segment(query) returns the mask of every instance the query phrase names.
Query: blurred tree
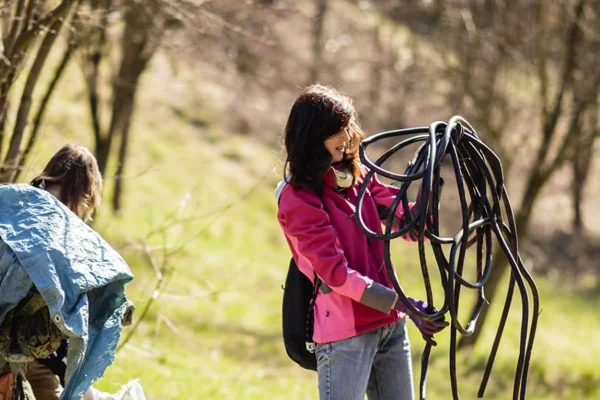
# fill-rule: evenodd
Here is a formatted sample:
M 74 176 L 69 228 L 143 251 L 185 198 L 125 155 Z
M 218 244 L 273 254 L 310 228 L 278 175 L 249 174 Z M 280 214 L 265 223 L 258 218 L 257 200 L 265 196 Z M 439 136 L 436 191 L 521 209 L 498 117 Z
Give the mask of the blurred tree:
M 112 132 L 118 132 L 121 140 L 119 151 L 112 205 L 115 212 L 120 211 L 122 206 L 122 197 L 129 139 L 129 134 L 134 108 L 135 98 L 140 77 L 158 48 L 164 33 L 169 29 L 178 25 L 178 20 L 167 12 L 164 3 L 146 0 L 143 4 L 139 1 L 129 1 L 123 15 L 125 26 L 121 41 L 121 48 L 122 58 L 118 74 L 113 83 L 113 103 L 111 128 Z
M 74 51 L 80 43 L 77 38 L 77 31 L 74 29 L 70 29 L 69 34 L 65 48 L 58 64 L 55 68 L 51 79 L 41 100 L 38 108 L 33 119 L 31 130 L 27 144 L 19 161 L 19 165 L 14 176 L 14 181 L 19 181 L 21 175 L 24 171 L 27 162 L 38 139 L 40 131 L 48 106 L 58 84 L 61 79 L 66 68 L 72 58 Z M 79 12 L 80 8 L 76 7 L 71 23 L 73 27 L 81 24 Z
M 445 75 L 450 83 L 448 97 L 454 113 L 458 112 L 469 120 L 478 130 L 486 142 L 502 159 L 505 174 L 508 175 L 517 154 L 523 146 L 519 140 L 507 140 L 507 133 L 513 130 L 531 110 L 527 107 L 523 107 L 519 74 L 528 74 L 522 38 L 528 36 L 527 25 L 521 15 L 532 14 L 531 2 L 521 1 L 509 5 L 503 2 L 489 1 L 460 1 L 446 2 L 442 7 L 445 17 L 434 35 L 434 43 L 444 63 Z
M 107 34 L 97 34 L 96 45 L 92 47 L 84 61 L 90 99 L 99 165 L 105 173 L 115 140 L 120 143 L 112 202 L 113 210 L 118 212 L 122 207 L 130 129 L 139 79 L 152 57 L 159 49 L 176 52 L 177 58 L 183 60 L 182 53 L 193 49 L 199 52 L 195 56 L 216 66 L 221 65 L 224 70 L 234 67 L 236 72 L 242 79 L 241 87 L 236 88 L 233 105 L 239 106 L 242 99 L 252 96 L 253 86 L 274 87 L 281 82 L 273 77 L 280 69 L 271 65 L 281 62 L 281 48 L 270 37 L 269 28 L 280 13 L 289 12 L 289 6 L 282 1 L 269 0 L 241 5 L 234 1 L 214 2 L 210 1 L 166 0 L 90 0 L 98 2 L 105 1 L 97 8 L 109 10 L 111 5 L 118 12 L 124 25 L 118 42 L 107 42 Z M 111 51 L 121 56 L 118 73 L 113 73 L 110 118 L 107 129 L 102 130 L 99 105 L 98 82 L 102 75 L 98 72 L 103 59 L 110 59 Z M 99 32 L 107 32 L 112 26 L 103 23 Z M 247 131 L 243 122 L 237 125 L 239 133 Z
M 517 230 L 522 241 L 527 239 L 534 208 L 543 188 L 551 178 L 577 152 L 577 143 L 588 149 L 594 133 L 584 133 L 583 118 L 595 106 L 600 76 L 597 54 L 599 21 L 597 0 L 562 0 L 554 2 L 519 0 L 508 3 L 494 0 L 450 0 L 442 2 L 418 2 L 402 3 L 372 0 L 381 13 L 410 28 L 412 32 L 425 38 L 438 50 L 438 58 L 443 61 L 443 69 L 436 79 L 448 83 L 447 97 L 455 115 L 459 113 L 471 121 L 485 141 L 499 155 L 507 173 L 519 160 L 520 176 L 524 177 L 524 192 L 515 207 Z M 497 252 L 485 293 L 489 301 L 494 299 L 500 281 L 507 269 L 506 259 Z M 479 328 L 474 335 L 462 339 L 461 346 L 472 346 L 476 341 L 487 319 L 487 307 L 479 318 Z M 586 153 L 578 153 L 579 171 L 589 168 Z M 574 195 L 582 193 L 576 187 Z M 538 92 L 532 96 L 532 87 Z M 523 130 L 523 120 L 528 122 Z
M 114 150 L 114 143 L 118 144 L 116 176 L 112 201 L 113 211 L 120 211 L 122 204 L 122 198 L 131 124 L 135 107 L 135 99 L 141 76 L 169 30 L 180 25 L 178 13 L 167 0 L 156 0 L 145 1 L 137 0 L 89 0 L 90 12 L 97 23 L 88 24 L 88 28 L 81 27 L 79 52 L 86 83 L 92 128 L 95 141 L 95 153 L 101 173 L 106 176 L 109 159 Z M 112 70 L 113 64 L 109 61 L 114 57 L 119 59 L 117 70 L 103 73 L 102 68 Z M 100 90 L 104 87 L 110 88 L 110 96 L 105 96 Z M 110 76 L 111 82 L 107 85 L 103 81 L 104 76 Z M 104 114 L 109 116 L 104 124 Z M 110 20 L 111 15 L 117 17 Z M 105 97 L 111 98 L 106 102 Z
M 600 7 L 600 1 L 596 0 L 591 2 L 583 16 L 582 30 L 583 42 L 580 50 L 577 54 L 577 70 L 575 76 L 574 84 L 577 102 L 586 104 L 582 112 L 580 131 L 575 140 L 574 149 L 571 155 L 572 185 L 572 196 L 573 218 L 572 223 L 573 231 L 578 234 L 583 233 L 585 229 L 582 205 L 584 198 L 585 189 L 589 184 L 589 173 L 592 165 L 594 149 L 596 141 L 600 134 L 600 76 L 593 77 L 590 71 L 597 71 L 600 63 L 600 29 L 598 28 Z
M 108 33 L 108 17 L 110 13 L 117 10 L 113 0 L 88 0 L 91 23 L 80 27 L 80 38 L 81 44 L 77 51 L 84 74 L 87 92 L 87 96 L 95 145 L 94 152 L 98 162 L 100 172 L 104 177 L 113 139 L 115 116 L 111 116 L 110 128 L 106 130 L 102 128 L 101 107 L 102 103 L 100 89 L 101 63 L 110 51 L 110 44 L 107 37 Z
M 312 63 L 311 65 L 308 84 L 316 83 L 319 78 L 319 71 L 322 67 L 323 60 L 322 58 L 324 29 L 328 7 L 328 0 L 315 0 L 316 10 L 313 20 L 312 33 Z
M 9 140 L 4 160 L 0 168 L 0 182 L 11 182 L 15 180 L 16 174 L 22 155 L 22 143 L 25 137 L 28 119 L 31 111 L 32 97 L 51 50 L 60 31 L 78 1 L 74 0 L 62 0 L 54 8 L 50 9 L 46 1 L 32 0 L 15 0 L 4 2 L 0 7 L 0 123 L 0 157 L 1 157 L 5 138 Z M 7 127 L 7 120 L 9 113 L 9 95 L 18 74 L 24 71 L 25 61 L 29 55 L 33 55 L 40 37 L 41 41 L 30 67 L 25 69 L 27 74 L 24 86 L 21 91 L 12 134 L 8 138 Z
M 571 158 L 572 178 L 572 195 L 573 217 L 572 224 L 574 233 L 584 233 L 585 229 L 582 207 L 584 196 L 584 190 L 588 181 L 589 174 L 592 163 L 595 143 L 600 133 L 600 127 L 598 123 L 598 116 L 600 109 L 598 102 L 595 102 L 592 106 L 585 110 L 584 120 L 580 135 L 576 138 L 575 149 Z
M 278 137 L 273 134 L 279 127 L 273 127 L 274 116 L 278 114 L 279 99 L 284 98 L 293 90 L 307 83 L 312 62 L 311 34 L 313 23 L 312 13 L 305 10 L 312 10 L 314 0 L 299 2 L 288 0 L 269 0 L 244 2 L 230 1 L 208 2 L 195 14 L 185 14 L 189 20 L 189 28 L 178 30 L 174 35 L 176 39 L 164 48 L 167 54 L 176 54 L 180 63 L 196 65 L 201 64 L 204 72 L 215 70 L 217 74 L 207 80 L 217 79 L 220 86 L 226 89 L 225 106 L 222 112 L 223 125 L 226 131 L 244 134 L 251 134 L 256 138 L 272 142 Z
M 598 26 L 597 19 L 592 25 L 588 25 L 583 12 L 590 4 L 584 0 L 557 2 L 551 5 L 542 1 L 534 2 L 533 16 L 535 20 L 533 36 L 531 42 L 532 47 L 528 49 L 534 57 L 539 93 L 538 101 L 541 130 L 537 147 L 533 152 L 533 160 L 526 175 L 524 193 L 515 210 L 516 227 L 521 240 L 525 240 L 528 234 L 534 207 L 544 186 L 555 172 L 568 160 L 573 150 L 576 139 L 580 134 L 582 114 L 595 99 L 590 95 L 589 87 L 596 89 L 600 74 L 599 69 L 587 70 L 579 67 L 577 54 L 585 49 L 585 38 L 582 33 L 586 27 Z M 494 257 L 492 269 L 485 293 L 488 301 L 492 301 L 498 289 L 498 285 L 507 269 L 507 260 L 498 253 Z M 460 346 L 473 346 L 483 330 L 488 315 L 486 307 L 479 318 L 479 329 L 471 336 L 462 338 Z M 587 88 L 584 92 L 576 83 L 581 80 L 594 83 Z M 551 34 L 556 40 L 546 40 Z M 473 105 L 478 110 L 478 105 Z
M 584 192 L 588 179 L 593 157 L 596 140 L 600 135 L 600 125 L 599 123 L 600 105 L 597 100 L 585 111 L 583 127 L 580 134 L 577 138 L 575 146 L 575 150 L 571 159 L 573 189 L 572 193 L 573 219 L 572 223 L 574 232 L 579 234 L 584 232 L 585 228 L 582 208 L 582 204 L 584 199 Z

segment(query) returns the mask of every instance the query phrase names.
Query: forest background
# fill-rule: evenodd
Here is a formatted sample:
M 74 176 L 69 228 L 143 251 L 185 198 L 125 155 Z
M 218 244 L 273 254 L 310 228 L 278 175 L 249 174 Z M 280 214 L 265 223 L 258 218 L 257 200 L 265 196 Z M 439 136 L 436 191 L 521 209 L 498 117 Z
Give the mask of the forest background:
M 150 398 L 299 399 L 316 398 L 316 376 L 295 366 L 285 355 L 281 338 L 281 296 L 290 253 L 276 221 L 275 183 L 283 176 L 281 134 L 289 109 L 303 86 L 316 82 L 334 86 L 353 97 L 364 128 L 370 134 L 392 129 L 421 126 L 459 114 L 466 118 L 503 162 L 506 184 L 515 211 L 523 258 L 538 283 L 542 298 L 540 324 L 531 364 L 529 399 L 596 399 L 600 394 L 600 341 L 597 309 L 600 304 L 600 225 L 596 203 L 600 186 L 594 179 L 600 167 L 594 155 L 600 130 L 600 3 L 596 0 L 247 0 L 1 0 L 0 11 L 0 183 L 28 182 L 65 142 L 88 146 L 98 159 L 105 181 L 103 206 L 93 225 L 125 258 L 137 277 L 127 290 L 138 309 L 132 326 L 125 329 L 115 363 L 97 385 L 111 392 L 130 379 L 139 378 Z M 462 342 L 458 363 L 461 398 L 474 399 L 495 331 L 508 279 L 503 257 L 496 257 L 489 291 L 490 310 L 477 335 Z M 520 311 L 515 304 L 485 398 L 509 399 L 516 364 Z M 432 355 L 428 391 L 431 399 L 451 399 L 448 372 L 448 332 L 443 332 Z M 394 255 L 402 284 L 413 297 L 424 297 L 416 246 L 395 242 Z M 444 230 L 456 232 L 459 208 L 453 182 L 448 183 L 442 203 Z M 416 372 L 423 344 L 416 330 L 410 326 Z M 391 163 L 397 172 L 404 170 L 409 153 Z

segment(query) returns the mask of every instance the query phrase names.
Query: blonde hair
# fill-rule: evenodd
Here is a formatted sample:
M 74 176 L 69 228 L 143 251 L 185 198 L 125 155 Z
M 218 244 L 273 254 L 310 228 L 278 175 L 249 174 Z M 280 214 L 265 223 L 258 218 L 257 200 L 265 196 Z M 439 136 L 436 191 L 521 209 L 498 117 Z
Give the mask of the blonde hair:
M 94 212 L 100 206 L 102 187 L 102 177 L 99 171 L 97 161 L 93 154 L 85 147 L 72 144 L 68 144 L 61 148 L 50 160 L 40 175 L 33 179 L 31 183 L 35 187 L 46 189 L 48 185 L 58 185 L 60 189 L 60 201 L 86 222 L 91 220 Z

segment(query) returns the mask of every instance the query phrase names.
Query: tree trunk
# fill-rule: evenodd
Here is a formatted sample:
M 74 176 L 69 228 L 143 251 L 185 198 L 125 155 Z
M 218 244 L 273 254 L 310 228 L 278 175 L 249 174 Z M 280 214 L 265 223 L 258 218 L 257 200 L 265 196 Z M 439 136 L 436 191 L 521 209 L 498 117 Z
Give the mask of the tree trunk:
M 70 42 L 55 72 L 52 80 L 48 87 L 39 107 L 33 122 L 32 131 L 25 149 L 19 163 L 19 168 L 17 169 L 14 181 L 18 181 L 25 165 L 37 140 L 42 123 L 49 103 L 53 93 L 71 58 L 75 45 Z
M 94 54 L 85 62 L 89 62 L 87 68 L 91 69 L 86 78 L 88 91 L 88 102 L 90 109 L 91 122 L 95 141 L 95 147 L 94 152 L 97 158 L 100 174 L 104 175 L 106 167 L 108 155 L 110 150 L 110 144 L 106 143 L 106 139 L 103 134 L 101 129 L 98 86 L 99 82 L 99 66 L 102 56 L 99 50 Z
M 317 11 L 313 23 L 313 35 L 312 52 L 313 58 L 309 78 L 309 84 L 317 83 L 319 75 L 319 70 L 322 66 L 322 43 L 323 33 L 328 5 L 328 0 L 316 0 Z
M 112 206 L 115 213 L 119 213 L 122 209 L 122 197 L 124 190 L 124 177 L 126 169 L 126 165 L 129 141 L 129 132 L 133 111 L 133 99 L 127 108 L 127 112 L 124 118 L 123 128 L 121 134 L 121 145 L 119 151 L 117 171 L 116 172 Z
M 6 127 L 7 107 L 8 106 L 2 107 L 0 102 L 0 159 L 2 159 L 3 149 L 4 140 Z
M 13 182 L 21 154 L 21 144 L 24 137 L 27 122 L 30 112 L 32 100 L 32 96 L 47 59 L 65 19 L 58 17 L 50 27 L 40 46 L 36 57 L 30 71 L 22 93 L 21 99 L 17 113 L 17 117 L 7 153 L 0 171 L 0 182 Z M 69 8 L 65 11 L 67 16 L 75 3 L 71 2 Z
M 107 26 L 107 12 L 113 4 L 110 0 L 104 1 L 91 1 L 92 13 L 101 13 L 100 22 L 94 29 L 90 36 L 92 42 L 90 53 L 86 55 L 83 62 L 83 66 L 87 89 L 87 94 L 95 146 L 94 153 L 97 159 L 100 174 L 104 176 L 106 169 L 110 152 L 111 140 L 108 136 L 104 134 L 102 127 L 100 111 L 100 95 L 98 90 L 100 79 L 100 68 L 102 60 L 104 57 L 104 50 L 107 40 L 106 32 Z
M 113 196 L 113 211 L 117 213 L 122 210 L 122 198 L 124 191 L 124 179 L 129 141 L 130 126 L 134 111 L 135 99 L 141 75 L 146 68 L 158 45 L 161 33 L 150 29 L 152 23 L 148 15 L 141 16 L 130 8 L 125 14 L 126 25 L 122 42 L 123 56 L 118 76 L 114 84 L 115 103 L 113 109 L 113 114 L 118 113 L 118 118 L 115 118 L 115 129 L 114 136 L 119 135 L 121 139 Z
M 108 162 L 109 154 L 110 156 L 111 141 L 108 140 L 108 138 L 102 138 L 96 141 L 95 145 L 95 149 L 94 151 L 97 161 L 100 174 L 104 177 Z
M 586 126 L 577 139 L 576 149 L 571 160 L 573 178 L 572 182 L 573 186 L 572 198 L 573 214 L 572 228 L 575 233 L 583 233 L 585 229 L 583 218 L 582 204 L 584 200 L 584 191 L 592 163 L 593 157 L 593 151 L 597 137 L 600 135 L 600 128 L 598 125 L 598 115 L 600 112 L 598 109 L 598 103 L 594 102 L 592 106 L 587 111 L 588 120 Z
M 38 20 L 33 28 L 24 30 L 17 36 L 12 36 L 13 28 L 9 35 L 9 39 L 4 43 L 5 47 L 4 53 L 6 57 L 11 63 L 0 62 L 0 86 L 9 81 L 8 88 L 10 88 L 11 82 L 10 76 L 14 74 L 21 64 L 27 53 L 39 35 L 41 30 L 52 25 L 57 21 L 66 19 L 73 5 L 81 0 L 62 0 L 55 8 L 50 11 L 42 18 Z M 13 23 L 19 24 L 27 18 L 23 16 L 23 10 L 19 15 L 19 21 Z M 19 30 L 17 26 L 16 31 Z
M 0 82 L 0 162 L 2 159 L 2 153 L 5 141 L 8 137 L 6 131 L 7 127 L 8 111 L 10 106 L 8 97 L 8 93 L 10 89 L 10 84 L 8 80 L 4 82 Z M 0 164 L 1 167 L 1 161 Z
M 576 233 L 582 233 L 584 229 L 582 214 L 583 188 L 584 188 L 585 178 L 581 179 L 581 174 L 587 175 L 587 171 L 589 168 L 590 160 L 584 161 L 576 156 L 572 159 L 573 187 L 572 197 L 573 213 L 572 229 Z
M 38 5 L 39 0 L 29 0 L 25 14 L 25 16 L 22 27 L 23 31 L 29 30 L 30 28 L 33 16 L 35 10 Z
M 23 14 L 25 10 L 25 0 L 18 0 L 18 2 L 15 9 L 15 13 L 12 19 L 12 25 L 9 31 L 9 33 L 4 42 L 4 53 L 8 59 L 13 53 L 13 49 L 16 41 L 21 30 L 21 25 L 24 18 Z

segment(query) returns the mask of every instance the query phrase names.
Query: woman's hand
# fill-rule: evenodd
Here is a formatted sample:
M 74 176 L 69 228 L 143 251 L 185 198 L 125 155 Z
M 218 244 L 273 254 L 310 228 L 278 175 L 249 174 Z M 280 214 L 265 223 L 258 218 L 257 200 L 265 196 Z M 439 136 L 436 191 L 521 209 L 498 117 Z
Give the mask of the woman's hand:
M 449 325 L 449 323 L 445 321 L 445 317 L 442 316 L 434 320 L 427 320 L 414 313 L 410 310 L 406 308 L 402 302 L 398 300 L 395 305 L 395 309 L 408 315 L 415 324 L 421 333 L 424 340 L 434 346 L 438 345 L 433 339 L 433 335 L 439 332 Z M 430 313 L 427 309 L 427 303 L 424 301 L 408 297 L 408 299 L 414 307 L 418 309 L 421 313 L 426 314 Z M 434 313 L 438 312 L 434 307 L 433 312 Z

